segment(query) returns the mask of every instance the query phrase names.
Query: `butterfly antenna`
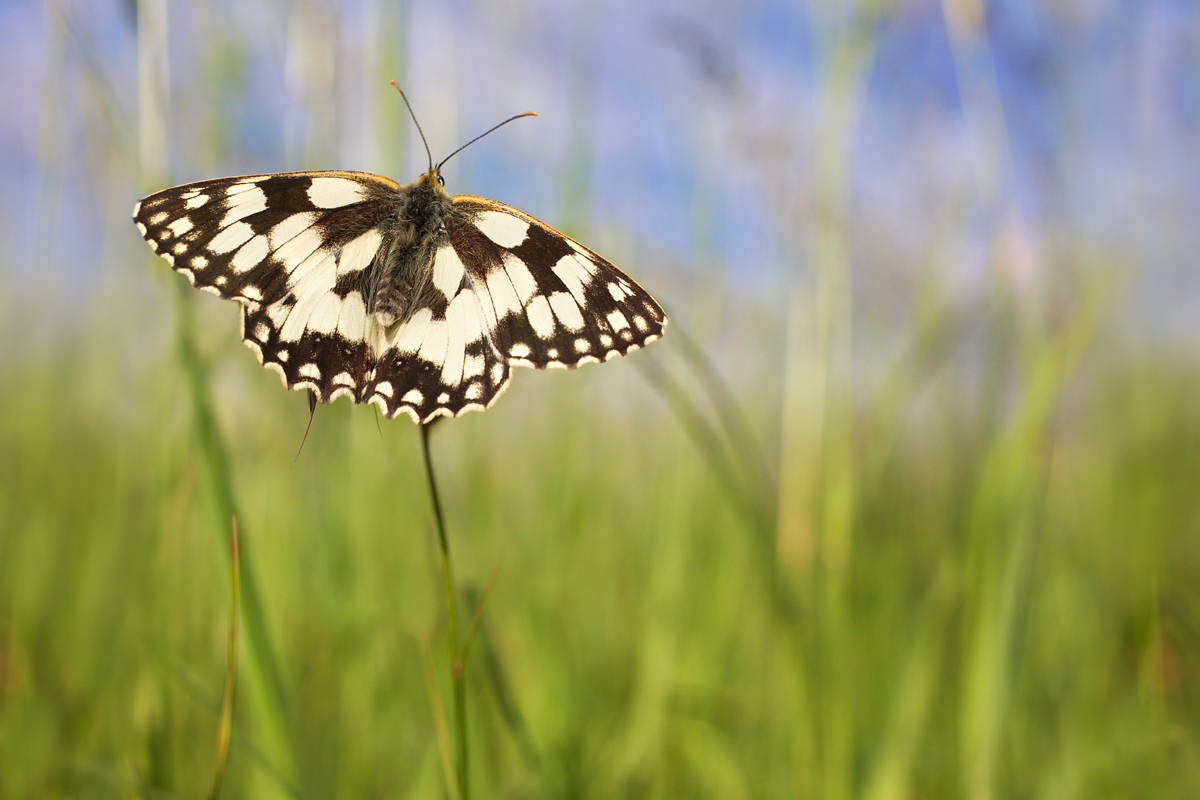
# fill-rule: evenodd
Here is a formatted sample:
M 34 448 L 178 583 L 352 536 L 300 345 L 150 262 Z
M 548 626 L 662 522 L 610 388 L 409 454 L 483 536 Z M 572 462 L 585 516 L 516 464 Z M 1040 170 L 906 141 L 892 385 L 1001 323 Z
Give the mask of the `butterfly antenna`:
M 520 118 L 530 116 L 537 116 L 536 112 L 525 112 L 516 115 L 496 125 L 487 131 L 472 139 L 465 144 L 461 146 L 436 165 L 439 171 L 443 165 L 455 155 L 470 145 L 508 123 Z
M 431 172 L 433 168 L 432 156 L 423 132 L 407 98 L 403 91 L 395 80 L 390 80 L 389 83 L 396 88 L 401 95 L 419 132 L 426 150 Z
M 310 411 L 310 418 L 303 437 L 301 445 L 292 463 L 295 463 L 303 449 L 310 431 L 314 416 L 317 402 L 317 396 L 310 388 L 307 392 Z

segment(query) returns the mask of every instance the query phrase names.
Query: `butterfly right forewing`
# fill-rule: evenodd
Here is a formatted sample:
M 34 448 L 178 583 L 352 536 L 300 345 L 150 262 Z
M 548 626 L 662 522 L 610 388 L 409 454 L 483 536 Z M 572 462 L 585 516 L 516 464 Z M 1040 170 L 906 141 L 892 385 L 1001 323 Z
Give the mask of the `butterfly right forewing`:
M 448 237 L 468 267 L 468 274 L 488 323 L 490 340 L 509 363 L 537 367 L 574 367 L 623 355 L 660 337 L 667 317 L 653 298 L 617 267 L 565 235 L 524 212 L 485 198 L 458 195 L 453 202 L 464 213 L 447 218 Z

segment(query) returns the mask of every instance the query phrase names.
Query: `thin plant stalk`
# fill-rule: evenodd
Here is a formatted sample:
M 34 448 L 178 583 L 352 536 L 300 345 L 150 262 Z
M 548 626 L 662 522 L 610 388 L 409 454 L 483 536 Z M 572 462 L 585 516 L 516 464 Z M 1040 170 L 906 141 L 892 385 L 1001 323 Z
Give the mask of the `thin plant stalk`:
M 452 563 L 441 503 L 436 484 L 429 446 L 429 429 L 432 423 L 421 425 L 421 439 L 424 464 L 437 528 L 439 549 L 445 589 L 447 609 L 447 633 L 456 734 L 458 795 L 465 800 L 469 800 L 468 759 L 468 742 L 466 726 L 465 674 L 463 654 L 458 641 L 456 606 Z
M 216 752 L 213 782 L 209 798 L 215 800 L 219 797 L 221 787 L 227 764 L 232 737 L 233 721 L 233 709 L 237 672 L 237 628 L 239 597 L 240 539 L 238 520 L 235 516 L 232 520 L 230 543 L 231 602 L 226 666 L 223 695 L 216 740 Z
M 430 703 L 438 749 L 449 800 L 461 800 L 457 787 L 457 779 L 455 774 L 454 759 L 445 713 L 440 694 L 434 662 L 430 649 L 430 638 L 422 637 L 419 641 L 422 670 Z

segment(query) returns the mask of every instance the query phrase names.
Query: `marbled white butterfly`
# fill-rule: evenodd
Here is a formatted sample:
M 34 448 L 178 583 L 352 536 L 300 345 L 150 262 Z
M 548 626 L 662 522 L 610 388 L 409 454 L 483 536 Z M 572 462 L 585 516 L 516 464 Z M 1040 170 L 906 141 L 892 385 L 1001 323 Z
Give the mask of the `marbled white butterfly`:
M 133 221 L 150 246 L 195 286 L 242 304 L 242 338 L 263 365 L 278 372 L 289 389 L 308 389 L 324 403 L 345 395 L 357 403 L 376 403 L 389 418 L 403 412 L 419 423 L 489 407 L 508 385 L 511 365 L 572 368 L 626 354 L 660 337 L 667 321 L 663 310 L 649 294 L 604 258 L 522 211 L 482 197 L 446 194 L 440 170 L 449 157 L 406 186 L 373 174 L 343 171 L 299 172 L 206 180 L 159 191 L 135 204 Z

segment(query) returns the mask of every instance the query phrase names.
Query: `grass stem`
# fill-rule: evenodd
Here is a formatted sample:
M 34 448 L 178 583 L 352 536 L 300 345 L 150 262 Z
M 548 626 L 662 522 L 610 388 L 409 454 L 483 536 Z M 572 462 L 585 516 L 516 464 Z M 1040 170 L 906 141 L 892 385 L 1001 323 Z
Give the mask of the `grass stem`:
M 465 666 L 458 640 L 455 595 L 451 556 L 441 503 L 436 484 L 429 444 L 429 429 L 432 423 L 421 425 L 421 439 L 424 464 L 437 528 L 440 558 L 445 586 L 447 610 L 447 634 L 457 745 L 457 763 L 458 797 L 469 800 L 468 763 L 468 741 L 466 727 Z
M 228 760 L 233 728 L 233 708 L 237 674 L 237 626 L 239 597 L 240 538 L 238 520 L 234 516 L 231 527 L 230 548 L 231 601 L 225 679 L 216 742 L 216 752 L 213 782 L 209 798 L 215 800 L 219 797 L 220 791 Z

